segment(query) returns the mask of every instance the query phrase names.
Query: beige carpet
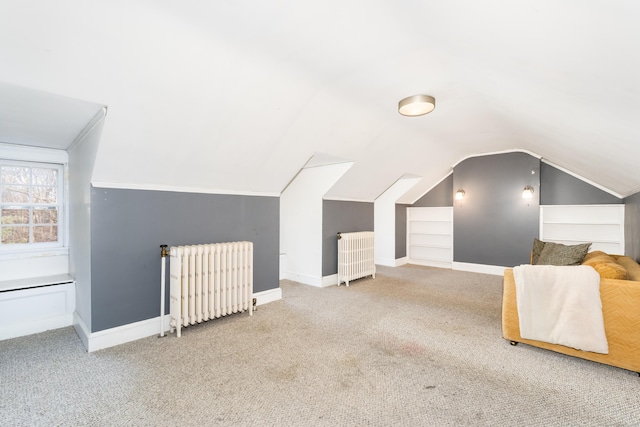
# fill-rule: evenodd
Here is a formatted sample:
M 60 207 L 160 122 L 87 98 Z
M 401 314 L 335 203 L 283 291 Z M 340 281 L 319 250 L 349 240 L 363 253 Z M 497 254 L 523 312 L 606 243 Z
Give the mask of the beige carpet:
M 242 313 L 183 330 L 183 337 L 148 338 L 87 355 L 72 327 L 0 342 L 0 424 L 4 426 L 368 426 L 546 425 L 587 426 L 640 425 L 640 378 L 635 373 L 522 345 L 513 347 L 500 336 L 501 277 L 419 267 L 409 266 L 398 268 L 379 268 L 377 277 L 354 281 L 349 288 L 342 286 L 319 289 L 283 280 L 283 300 L 260 307 L 252 318 Z

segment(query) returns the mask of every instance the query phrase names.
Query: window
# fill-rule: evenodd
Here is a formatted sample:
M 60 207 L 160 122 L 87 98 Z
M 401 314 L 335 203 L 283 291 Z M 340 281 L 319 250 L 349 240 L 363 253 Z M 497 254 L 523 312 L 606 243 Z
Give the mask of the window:
M 63 190 L 63 165 L 41 163 L 19 162 L 0 160 L 0 250 L 6 250 L 22 248 L 59 247 L 63 245 L 63 217 L 62 213 L 64 197 Z

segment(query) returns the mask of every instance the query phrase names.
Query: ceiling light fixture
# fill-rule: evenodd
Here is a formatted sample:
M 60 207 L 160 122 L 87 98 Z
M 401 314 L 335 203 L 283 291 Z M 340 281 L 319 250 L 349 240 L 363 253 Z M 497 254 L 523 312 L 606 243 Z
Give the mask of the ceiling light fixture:
M 414 95 L 400 100 L 398 106 L 398 111 L 401 115 L 413 117 L 423 115 L 431 112 L 435 107 L 435 98 L 428 95 Z

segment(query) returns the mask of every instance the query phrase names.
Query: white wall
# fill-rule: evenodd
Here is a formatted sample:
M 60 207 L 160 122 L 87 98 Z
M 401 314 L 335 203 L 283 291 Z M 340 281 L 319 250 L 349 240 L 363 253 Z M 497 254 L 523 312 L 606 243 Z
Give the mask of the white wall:
M 315 286 L 322 286 L 322 222 L 323 196 L 354 163 L 349 162 L 336 164 L 305 168 L 301 171 L 280 196 L 280 252 L 286 255 L 286 271 L 283 276 L 288 279 Z
M 96 155 L 104 123 L 104 111 L 101 111 L 87 128 L 87 131 L 69 148 L 70 204 L 70 260 L 69 264 L 70 274 L 76 279 L 76 314 L 91 331 L 91 218 L 90 214 L 91 178 Z
M 396 266 L 395 251 L 395 205 L 398 199 L 402 196 L 417 183 L 422 179 L 415 177 L 407 177 L 398 180 L 374 201 L 374 220 L 375 242 L 375 260 L 376 264 L 388 266 Z
M 27 279 L 44 276 L 51 276 L 68 274 L 69 268 L 68 244 L 61 248 L 49 249 L 40 249 L 12 250 L 5 253 L 0 252 L 0 281 Z M 14 145 L 0 143 L 0 158 L 12 160 L 62 164 L 66 167 L 68 160 L 67 151 Z M 64 221 L 65 213 L 61 214 L 61 221 Z

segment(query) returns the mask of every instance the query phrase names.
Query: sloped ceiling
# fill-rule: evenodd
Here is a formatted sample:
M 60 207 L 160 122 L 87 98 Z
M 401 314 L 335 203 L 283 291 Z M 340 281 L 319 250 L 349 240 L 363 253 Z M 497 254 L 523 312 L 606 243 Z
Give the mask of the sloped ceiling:
M 319 2 L 245 0 L 229 2 L 160 0 L 95 2 L 63 0 L 0 2 L 0 82 L 109 106 L 93 177 L 95 182 L 154 187 L 164 186 L 277 195 L 316 152 L 354 161 L 354 165 L 328 193 L 327 198 L 373 200 L 404 174 L 413 174 L 424 178 L 402 198 L 405 203 L 413 201 L 443 178 L 458 160 L 472 155 L 508 150 L 528 150 L 623 197 L 640 190 L 640 176 L 637 165 L 640 154 L 640 48 L 639 3 L 632 1 L 439 1 L 327 0 Z M 425 116 L 410 119 L 396 113 L 399 99 L 422 92 L 436 97 L 436 110 Z M 6 123 L 0 108 L 0 137 Z

